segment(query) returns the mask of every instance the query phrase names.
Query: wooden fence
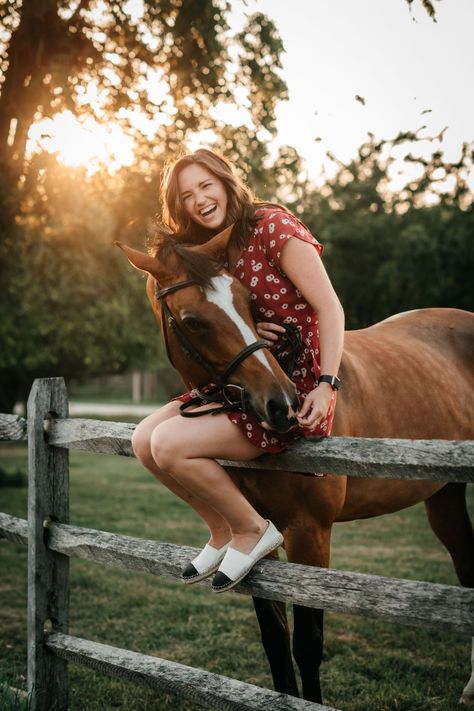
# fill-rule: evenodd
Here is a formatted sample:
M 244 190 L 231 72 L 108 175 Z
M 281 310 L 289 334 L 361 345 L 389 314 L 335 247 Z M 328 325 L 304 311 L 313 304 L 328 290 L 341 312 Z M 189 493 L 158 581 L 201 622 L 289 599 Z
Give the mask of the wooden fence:
M 0 415 L 0 440 L 28 440 L 29 464 L 28 521 L 0 512 L 0 537 L 28 546 L 28 687 L 33 711 L 48 711 L 53 707 L 59 711 L 68 708 L 67 661 L 76 662 L 111 675 L 191 700 L 209 709 L 293 711 L 331 711 L 327 707 L 183 665 L 68 635 L 69 599 L 69 557 L 77 557 L 106 565 L 177 578 L 184 564 L 197 553 L 196 549 L 124 536 L 69 525 L 68 449 L 132 456 L 130 438 L 135 425 L 82 419 L 68 419 L 67 392 L 62 378 L 35 380 L 28 402 L 28 421 L 14 415 Z M 312 607 L 355 613 L 409 625 L 430 626 L 474 635 L 474 591 L 460 587 L 405 580 L 265 560 L 258 563 L 246 579 L 235 588 L 235 592 Z M 348 475 L 474 482 L 474 441 L 423 441 L 350 438 L 314 439 L 298 443 L 282 455 L 266 455 L 249 463 L 224 462 L 230 466 L 279 469 L 306 472 L 322 471 Z

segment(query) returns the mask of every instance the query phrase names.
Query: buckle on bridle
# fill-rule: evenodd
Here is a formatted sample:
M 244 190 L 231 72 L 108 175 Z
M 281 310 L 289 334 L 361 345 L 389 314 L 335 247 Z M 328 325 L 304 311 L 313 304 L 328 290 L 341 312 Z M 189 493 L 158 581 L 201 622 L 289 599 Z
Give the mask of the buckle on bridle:
M 226 403 L 231 406 L 238 406 L 242 412 L 246 412 L 247 406 L 245 394 L 245 388 L 235 384 L 226 384 L 221 388 L 222 395 Z

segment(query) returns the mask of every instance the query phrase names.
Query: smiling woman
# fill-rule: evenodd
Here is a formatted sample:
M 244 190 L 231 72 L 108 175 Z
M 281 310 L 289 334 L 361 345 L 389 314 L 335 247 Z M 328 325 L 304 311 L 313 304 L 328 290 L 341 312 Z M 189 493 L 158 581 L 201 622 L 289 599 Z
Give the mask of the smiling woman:
M 179 173 L 178 184 L 183 204 L 187 213 L 194 222 L 208 229 L 218 229 L 225 223 L 228 199 L 223 183 L 219 180 L 216 180 L 214 175 L 202 165 L 196 164 L 190 164 Z
M 98 171 L 102 166 L 106 166 L 108 172 L 112 174 L 123 166 L 132 164 L 134 159 L 134 143 L 132 138 L 124 133 L 119 125 L 110 122 L 104 125 L 98 123 L 93 117 L 89 116 L 82 120 L 78 119 L 69 111 L 65 111 L 50 118 L 44 119 L 34 124 L 30 129 L 27 150 L 30 155 L 39 149 L 55 154 L 60 162 L 67 166 L 72 167 L 84 166 L 90 175 Z
M 328 435 L 331 427 L 339 384 L 337 374 L 342 351 L 344 314 L 320 258 L 322 247 L 299 220 L 281 206 L 256 200 L 228 160 L 209 150 L 201 149 L 178 158 L 165 169 L 162 188 L 164 228 L 151 256 L 119 244 L 135 267 L 149 273 L 147 292 L 165 333 L 170 329 L 168 344 L 181 344 L 186 358 L 189 353 L 203 371 L 194 378 L 186 374 L 185 381 L 199 389 L 189 391 L 140 422 L 133 435 L 132 445 L 137 458 L 162 483 L 191 506 L 206 523 L 211 537 L 199 555 L 186 566 L 181 577 L 187 585 L 213 575 L 212 588 L 217 594 L 234 587 L 260 559 L 277 548 L 284 541 L 279 531 L 255 509 L 217 460 L 251 460 L 267 452 L 282 452 L 294 441 L 308 434 Z M 216 270 L 207 285 L 192 276 L 187 268 L 199 256 L 199 265 L 206 256 Z M 295 335 L 294 355 L 282 337 L 289 332 Z M 225 392 L 230 387 L 239 389 L 240 397 L 230 401 Z M 227 262 L 227 273 L 222 270 L 222 262 Z

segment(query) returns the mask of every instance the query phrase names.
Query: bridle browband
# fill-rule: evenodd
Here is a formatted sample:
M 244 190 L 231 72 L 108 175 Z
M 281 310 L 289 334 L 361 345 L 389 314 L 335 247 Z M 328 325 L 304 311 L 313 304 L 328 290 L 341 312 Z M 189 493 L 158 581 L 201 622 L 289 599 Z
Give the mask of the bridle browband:
M 166 350 L 169 361 L 175 367 L 171 356 L 167 333 L 167 327 L 171 329 L 178 341 L 184 354 L 208 373 L 214 386 L 204 392 L 197 387 L 198 395 L 180 406 L 181 415 L 187 417 L 193 417 L 225 411 L 246 411 L 248 402 L 244 388 L 227 382 L 228 378 L 245 359 L 256 351 L 267 347 L 267 343 L 262 340 L 258 340 L 242 349 L 225 367 L 222 372 L 218 372 L 196 349 L 183 332 L 167 305 L 166 298 L 169 294 L 196 284 L 195 280 L 187 279 L 162 289 L 156 280 L 155 296 L 161 302 L 161 321 Z M 215 402 L 220 395 L 224 403 L 215 408 L 197 412 L 186 412 L 187 408 L 207 402 Z M 238 400 L 231 399 L 234 395 L 238 395 Z

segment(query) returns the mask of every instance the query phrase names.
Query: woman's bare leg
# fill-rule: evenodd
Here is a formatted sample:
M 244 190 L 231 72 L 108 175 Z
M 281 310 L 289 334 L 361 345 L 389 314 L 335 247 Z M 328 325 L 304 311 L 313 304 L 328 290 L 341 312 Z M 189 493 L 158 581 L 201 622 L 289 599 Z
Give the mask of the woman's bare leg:
M 226 415 L 222 414 L 192 419 L 179 416 L 167 418 L 155 427 L 151 435 L 151 453 L 159 471 L 168 473 L 185 490 L 204 503 L 228 523 L 232 534 L 231 547 L 245 553 L 249 553 L 267 528 L 267 523 L 254 509 L 216 459 L 243 460 L 253 459 L 261 454 L 262 450 L 252 445 Z
M 208 526 L 210 533 L 209 544 L 219 549 L 232 538 L 229 524 L 221 515 L 206 503 L 192 493 L 174 478 L 165 472 L 159 469 L 151 453 L 150 441 L 152 433 L 158 425 L 172 417 L 179 416 L 179 410 L 180 402 L 172 401 L 156 412 L 146 418 L 137 425 L 132 437 L 132 447 L 137 458 L 157 479 L 176 495 L 192 507 Z M 180 418 L 183 422 L 185 418 Z

